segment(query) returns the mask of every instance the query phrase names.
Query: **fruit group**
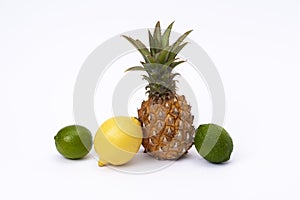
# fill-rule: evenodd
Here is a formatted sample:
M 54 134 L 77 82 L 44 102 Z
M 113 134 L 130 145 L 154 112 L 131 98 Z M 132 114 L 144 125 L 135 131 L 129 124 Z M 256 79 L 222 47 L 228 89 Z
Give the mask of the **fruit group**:
M 141 126 L 139 121 L 132 117 L 119 116 L 108 119 L 104 122 L 100 127 L 97 132 L 94 139 L 94 148 L 99 157 L 98 165 L 103 166 L 107 164 L 117 165 L 121 165 L 126 163 L 132 159 L 139 149 L 142 142 L 142 131 Z
M 187 102 L 184 96 L 176 93 L 176 80 L 173 79 L 179 74 L 173 72 L 173 68 L 185 61 L 178 60 L 177 55 L 188 42 L 182 43 L 183 41 L 192 30 L 188 31 L 178 38 L 174 44 L 169 45 L 169 39 L 173 23 L 170 24 L 163 34 L 161 33 L 160 22 L 157 22 L 153 35 L 149 32 L 149 40 L 150 46 L 149 50 L 142 42 L 133 39 L 127 36 L 123 36 L 141 53 L 144 59 L 141 66 L 130 67 L 127 71 L 139 70 L 146 72 L 147 76 L 143 74 L 143 78 L 149 83 L 146 88 L 148 96 L 148 100 L 142 102 L 141 107 L 138 111 L 138 117 L 142 124 L 144 138 L 142 143 L 146 152 L 158 159 L 177 159 L 187 152 L 193 144 L 194 132 L 193 121 L 193 117 L 191 113 L 191 107 Z
M 88 154 L 92 147 L 92 136 L 89 130 L 86 128 L 82 126 L 76 125 L 70 125 L 72 126 L 68 126 L 61 129 L 54 138 L 56 147 L 59 153 L 65 157 L 71 159 L 79 159 L 87 155 Z
M 200 125 L 196 131 L 195 139 L 194 140 L 195 146 L 199 154 L 205 159 L 210 162 L 215 163 L 221 163 L 229 160 L 233 149 L 233 144 L 232 140 L 230 136 L 224 128 L 215 124 L 203 124 L 205 125 Z

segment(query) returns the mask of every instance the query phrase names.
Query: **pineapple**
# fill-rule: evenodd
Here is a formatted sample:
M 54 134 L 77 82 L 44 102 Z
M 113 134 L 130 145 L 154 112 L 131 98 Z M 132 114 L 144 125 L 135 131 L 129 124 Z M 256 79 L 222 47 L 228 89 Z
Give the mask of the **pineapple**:
M 173 72 L 173 68 L 186 61 L 178 60 L 177 55 L 188 42 L 183 43 L 183 41 L 192 30 L 188 31 L 178 38 L 174 44 L 170 45 L 169 42 L 170 33 L 174 22 L 169 25 L 162 35 L 159 21 L 157 22 L 153 34 L 148 30 L 149 38 L 149 49 L 140 41 L 127 36 L 122 35 L 142 54 L 144 61 L 140 62 L 142 66 L 134 66 L 125 71 L 143 71 L 147 73 L 142 78 L 149 82 L 145 89 L 148 96 L 148 100 L 142 102 L 141 107 L 138 111 L 138 118 L 142 124 L 143 136 L 142 144 L 145 149 L 145 151 L 157 159 L 164 160 L 171 160 L 178 159 L 188 151 L 193 144 L 195 130 L 193 124 L 194 117 L 191 113 L 191 107 L 186 100 L 184 95 L 180 95 L 176 93 L 176 82 L 175 77 L 180 74 Z

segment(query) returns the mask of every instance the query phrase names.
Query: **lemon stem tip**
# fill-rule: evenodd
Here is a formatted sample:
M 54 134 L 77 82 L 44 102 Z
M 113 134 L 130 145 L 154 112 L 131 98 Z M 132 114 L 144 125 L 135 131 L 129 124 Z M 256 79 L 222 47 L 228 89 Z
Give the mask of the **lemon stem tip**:
M 107 163 L 108 162 L 102 161 L 98 161 L 98 166 L 101 167 L 105 166 Z

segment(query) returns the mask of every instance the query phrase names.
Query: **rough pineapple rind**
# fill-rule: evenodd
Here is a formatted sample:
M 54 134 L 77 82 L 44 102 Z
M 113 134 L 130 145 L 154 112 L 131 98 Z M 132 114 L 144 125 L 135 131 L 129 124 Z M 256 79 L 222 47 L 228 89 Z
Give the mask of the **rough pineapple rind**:
M 160 99 L 157 101 L 150 98 L 146 101 L 143 102 L 141 107 L 138 111 L 139 119 L 142 123 L 143 133 L 144 137 L 142 143 L 144 147 L 146 152 L 158 159 L 177 159 L 187 152 L 192 146 L 195 132 L 195 128 L 193 126 L 193 118 L 194 118 L 191 114 L 191 106 L 187 102 L 184 96 L 175 95 L 173 98 L 167 99 Z

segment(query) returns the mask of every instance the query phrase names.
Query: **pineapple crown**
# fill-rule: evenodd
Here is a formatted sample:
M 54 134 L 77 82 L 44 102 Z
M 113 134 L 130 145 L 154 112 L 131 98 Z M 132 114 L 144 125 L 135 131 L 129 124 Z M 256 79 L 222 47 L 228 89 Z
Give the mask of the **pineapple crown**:
M 133 38 L 123 35 L 121 35 L 125 38 L 140 52 L 144 59 L 145 60 L 140 62 L 142 66 L 135 66 L 128 69 L 125 71 L 143 71 L 147 73 L 147 75 L 142 75 L 143 79 L 149 83 L 146 87 L 146 93 L 148 93 L 149 97 L 156 99 L 163 98 L 163 99 L 171 97 L 175 94 L 176 86 L 174 78 L 180 73 L 174 73 L 172 72 L 174 68 L 185 61 L 181 60 L 177 57 L 178 54 L 188 42 L 182 43 L 183 41 L 188 35 L 192 30 L 187 31 L 181 36 L 171 45 L 169 43 L 169 39 L 172 27 L 174 22 L 172 22 L 162 34 L 159 20 L 156 24 L 153 34 L 148 29 L 149 41 L 149 49 L 139 40 L 131 39 Z

